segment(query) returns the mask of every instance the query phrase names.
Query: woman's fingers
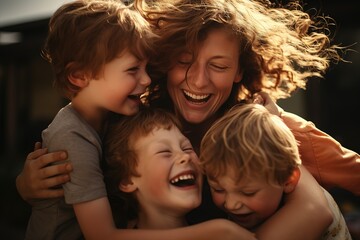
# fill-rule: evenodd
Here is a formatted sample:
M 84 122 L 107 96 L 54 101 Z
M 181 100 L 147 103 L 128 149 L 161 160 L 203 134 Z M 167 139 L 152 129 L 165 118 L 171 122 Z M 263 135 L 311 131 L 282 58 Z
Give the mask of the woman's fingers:
M 55 152 L 51 153 L 47 153 L 47 149 L 39 149 L 29 154 L 27 158 L 27 161 L 31 161 L 28 163 L 31 164 L 33 169 L 41 169 L 48 166 L 48 165 L 55 164 L 67 164 L 61 161 L 63 161 L 67 159 L 67 153 L 64 151 Z M 54 175 L 61 174 L 62 172 L 57 173 L 55 172 L 54 171 Z M 53 175 L 47 175 L 43 177 L 50 177 Z
M 37 149 L 32 152 L 28 154 L 26 160 L 35 160 L 39 157 L 47 153 L 47 148 L 39 148 L 41 149 Z
M 61 188 L 55 189 L 45 189 L 41 191 L 39 191 L 35 198 L 43 198 L 47 199 L 50 198 L 54 198 L 63 197 L 64 196 L 64 192 L 63 188 L 59 187 Z
M 255 94 L 254 95 L 253 102 L 259 104 L 263 105 L 269 112 L 275 115 L 280 116 L 281 116 L 281 110 L 267 92 L 259 92 Z
M 42 143 L 40 142 L 36 142 L 34 146 L 34 151 L 35 151 L 42 148 Z
M 52 165 L 41 169 L 39 173 L 41 179 L 45 179 L 42 182 L 42 186 L 39 188 L 51 188 L 60 185 L 69 181 L 70 179 L 70 175 L 68 174 L 72 171 L 72 167 L 71 164 L 67 163 L 61 163 L 63 164 L 56 165 Z
M 36 142 L 34 147 L 34 151 L 28 154 L 22 172 L 18 176 L 16 180 L 16 185 L 19 193 L 25 201 L 26 200 L 37 198 L 50 198 L 63 196 L 63 188 L 57 188 L 71 179 L 69 174 L 72 170 L 72 165 L 68 162 L 64 162 L 67 158 L 67 153 L 64 151 L 49 153 L 46 148 L 41 148 L 42 146 L 40 142 Z

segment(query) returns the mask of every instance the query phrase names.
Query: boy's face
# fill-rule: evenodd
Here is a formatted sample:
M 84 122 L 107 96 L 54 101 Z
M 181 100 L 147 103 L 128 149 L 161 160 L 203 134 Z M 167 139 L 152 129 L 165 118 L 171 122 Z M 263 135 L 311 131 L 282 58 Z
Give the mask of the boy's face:
M 237 181 L 234 168 L 232 167 L 228 167 L 225 175 L 220 176 L 215 179 L 208 175 L 208 180 L 211 190 L 213 200 L 215 204 L 229 214 L 231 220 L 248 229 L 251 229 L 260 224 L 272 215 L 278 209 L 281 202 L 284 190 L 283 186 L 273 186 L 266 182 L 265 178 L 252 176 Z
M 179 216 L 183 217 L 186 213 L 200 205 L 201 201 L 202 173 L 201 175 L 198 165 L 198 158 L 192 147 L 190 142 L 175 126 L 168 130 L 159 127 L 155 129 L 145 137 L 141 137 L 135 141 L 134 149 L 137 155 L 138 161 L 137 172 L 142 176 L 138 177 L 132 177 L 132 181 L 137 187 L 135 193 L 142 209 L 149 213 L 161 212 L 161 214 L 168 214 L 172 216 Z
M 88 107 L 93 107 L 97 111 L 110 111 L 125 115 L 132 115 L 138 112 L 140 103 L 140 95 L 144 93 L 151 81 L 145 69 L 148 60 L 140 60 L 128 51 L 125 51 L 116 58 L 106 64 L 96 79 L 91 79 L 87 87 L 83 88 L 78 94 L 87 102 Z

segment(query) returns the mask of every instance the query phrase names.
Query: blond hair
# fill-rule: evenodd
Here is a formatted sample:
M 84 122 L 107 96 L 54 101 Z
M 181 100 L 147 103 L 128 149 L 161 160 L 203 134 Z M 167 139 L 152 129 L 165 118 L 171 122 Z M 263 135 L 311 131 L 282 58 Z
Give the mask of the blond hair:
M 266 108 L 261 105 L 255 104 L 244 104 L 235 106 L 232 108 L 210 128 L 202 139 L 200 151 L 200 158 L 201 164 L 206 174 L 215 178 L 226 174 L 227 169 L 231 168 L 235 170 L 239 179 L 254 176 L 265 177 L 270 184 L 283 184 L 293 172 L 293 171 L 301 162 L 298 151 L 297 143 L 291 131 L 282 121 L 279 117 L 268 112 Z

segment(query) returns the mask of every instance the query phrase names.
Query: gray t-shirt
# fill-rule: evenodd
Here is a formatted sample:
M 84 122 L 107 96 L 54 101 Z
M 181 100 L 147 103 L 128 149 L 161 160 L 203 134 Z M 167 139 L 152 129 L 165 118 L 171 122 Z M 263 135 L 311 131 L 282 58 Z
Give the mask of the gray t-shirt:
M 60 110 L 50 125 L 42 133 L 43 146 L 48 148 L 49 152 L 64 150 L 68 151 L 68 161 L 72 162 L 73 170 L 70 175 L 71 181 L 63 185 L 66 198 L 46 199 L 41 199 L 33 200 L 32 205 L 32 211 L 28 225 L 25 239 L 83 239 L 83 237 L 72 206 L 74 204 L 98 199 L 107 196 L 106 189 L 100 164 L 102 154 L 101 139 L 97 133 L 70 104 Z

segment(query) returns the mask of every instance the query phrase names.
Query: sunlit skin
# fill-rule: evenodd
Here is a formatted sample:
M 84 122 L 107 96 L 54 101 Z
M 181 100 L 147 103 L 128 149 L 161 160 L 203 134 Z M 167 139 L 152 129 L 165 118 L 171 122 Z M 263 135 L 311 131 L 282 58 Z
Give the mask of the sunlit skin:
M 209 32 L 207 38 L 201 43 L 197 58 L 193 60 L 190 53 L 185 52 L 179 56 L 173 67 L 168 73 L 167 85 L 169 94 L 173 101 L 176 110 L 188 123 L 200 123 L 214 115 L 217 111 L 228 98 L 232 89 L 233 83 L 241 81 L 242 76 L 241 71 L 238 67 L 239 55 L 239 45 L 237 39 L 228 31 L 224 29 L 214 29 Z M 191 63 L 192 64 L 188 72 L 186 77 L 186 72 Z
M 138 160 L 137 171 L 141 177 L 132 177 L 130 184 L 122 186 L 122 191 L 134 192 L 139 202 L 140 208 L 138 228 L 173 228 L 186 225 L 185 218 L 185 214 L 200 205 L 201 201 L 201 195 L 202 177 L 199 171 L 198 162 L 198 158 L 192 147 L 190 142 L 177 128 L 173 127 L 168 130 L 160 128 L 154 130 L 148 135 L 135 140 L 134 147 Z M 192 181 L 192 183 L 182 187 L 174 185 L 180 178 Z
M 72 106 L 81 113 L 84 117 L 94 128 L 98 130 L 104 119 L 104 118 L 109 111 L 125 115 L 132 115 L 138 112 L 140 104 L 140 95 L 145 92 L 147 86 L 150 84 L 151 80 L 146 71 L 147 60 L 140 60 L 128 51 L 125 51 L 116 58 L 104 65 L 102 70 L 95 79 L 90 78 L 86 73 L 79 72 L 70 77 L 71 81 L 76 81 L 77 85 L 81 84 L 82 89 L 72 100 Z
M 248 229 L 255 230 L 256 227 L 267 219 L 277 211 L 280 206 L 283 194 L 293 191 L 296 185 L 287 184 L 274 186 L 268 183 L 265 178 L 257 175 L 251 176 L 238 180 L 237 179 L 238 174 L 234 174 L 236 170 L 232 167 L 228 167 L 226 171 L 226 175 L 222 175 L 216 178 L 208 177 L 210 187 L 213 200 L 216 206 L 227 212 L 231 220 Z

